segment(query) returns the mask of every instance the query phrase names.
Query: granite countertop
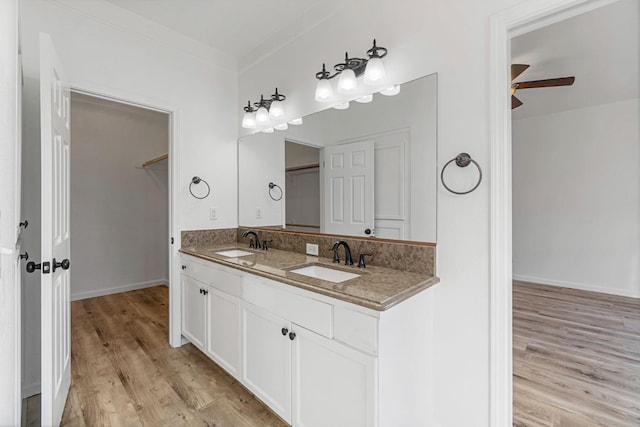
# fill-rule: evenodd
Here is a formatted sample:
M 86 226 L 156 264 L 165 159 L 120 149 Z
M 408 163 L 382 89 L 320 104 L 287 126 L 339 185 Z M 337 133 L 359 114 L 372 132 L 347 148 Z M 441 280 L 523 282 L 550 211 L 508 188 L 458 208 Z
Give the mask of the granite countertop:
M 366 269 L 359 268 L 355 265 L 334 264 L 331 259 L 275 249 L 264 250 L 247 249 L 246 245 L 232 244 L 221 246 L 195 247 L 184 247 L 179 250 L 183 253 L 267 278 L 375 310 L 384 311 L 439 282 L 438 278 L 434 276 L 368 265 Z M 335 283 L 293 273 L 289 270 L 309 264 L 324 265 L 331 268 L 354 273 L 361 276 L 341 283 Z M 243 257 L 231 258 L 216 254 L 218 252 L 232 249 L 238 249 L 254 253 Z

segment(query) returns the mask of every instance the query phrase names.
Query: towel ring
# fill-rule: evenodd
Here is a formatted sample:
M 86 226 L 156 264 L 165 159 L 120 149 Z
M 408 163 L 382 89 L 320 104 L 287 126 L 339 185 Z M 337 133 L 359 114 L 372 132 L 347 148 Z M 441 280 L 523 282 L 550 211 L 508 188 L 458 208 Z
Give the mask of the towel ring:
M 478 163 L 474 160 L 471 157 L 468 153 L 460 153 L 453 159 L 447 162 L 442 169 L 440 176 L 442 184 L 448 191 L 454 194 L 461 195 L 467 194 L 472 192 L 477 189 L 480 184 L 482 180 L 482 171 Z M 453 190 L 447 186 L 444 180 L 444 173 L 446 168 L 454 161 L 458 167 L 462 168 L 467 167 L 471 162 L 475 165 L 478 170 L 479 174 L 478 182 L 476 183 L 474 187 L 467 191 L 461 192 Z
M 268 185 L 269 189 L 269 195 L 272 200 L 277 201 L 281 200 L 283 195 L 283 192 L 280 186 L 272 182 L 271 181 Z M 274 198 L 272 191 L 274 187 L 277 187 L 279 189 L 280 195 L 278 198 Z
M 197 176 L 194 176 L 191 181 L 190 185 L 189 186 L 189 191 L 190 193 L 194 198 L 202 200 L 209 196 L 210 192 L 210 187 L 208 183 L 203 179 Z M 195 183 L 196 185 L 200 183 L 202 183 L 201 182 L 205 184 L 207 188 L 207 191 L 205 195 L 201 197 L 195 195 L 192 190 L 192 187 Z

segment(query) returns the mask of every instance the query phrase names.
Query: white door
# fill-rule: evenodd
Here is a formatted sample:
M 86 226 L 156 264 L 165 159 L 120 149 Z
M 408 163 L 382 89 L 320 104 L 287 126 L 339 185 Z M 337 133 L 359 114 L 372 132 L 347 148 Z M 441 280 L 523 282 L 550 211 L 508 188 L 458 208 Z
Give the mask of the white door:
M 243 347 L 242 370 L 242 383 L 277 414 L 286 421 L 290 423 L 291 415 L 291 340 L 289 335 L 291 331 L 290 323 L 279 317 L 249 304 L 242 304 Z
M 51 38 L 45 34 L 40 34 L 41 165 L 41 232 L 42 258 L 41 281 L 41 423 L 45 426 L 56 426 L 60 423 L 71 381 L 70 328 L 70 274 L 69 267 L 70 245 L 69 211 L 70 123 L 70 87 L 56 54 Z
M 335 234 L 362 236 L 372 235 L 374 228 L 374 141 L 362 141 L 360 142 L 324 147 L 324 223 L 323 232 Z
M 300 427 L 373 427 L 377 425 L 376 380 L 376 358 L 309 331 L 301 327 L 295 326 L 294 330 L 296 334 L 293 344 L 293 404 L 292 425 Z

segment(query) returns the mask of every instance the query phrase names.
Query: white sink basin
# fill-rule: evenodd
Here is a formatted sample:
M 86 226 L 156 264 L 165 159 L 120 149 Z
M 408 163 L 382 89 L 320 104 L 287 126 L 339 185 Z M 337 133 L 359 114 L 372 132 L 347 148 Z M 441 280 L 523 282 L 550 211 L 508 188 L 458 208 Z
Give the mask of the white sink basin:
M 254 253 L 246 251 L 235 249 L 231 250 L 229 250 L 217 252 L 215 252 L 215 254 L 227 257 L 240 257 L 249 255 L 253 255 Z
M 361 276 L 358 274 L 352 273 L 316 265 L 312 265 L 290 270 L 290 272 L 310 277 L 335 283 L 340 283 Z

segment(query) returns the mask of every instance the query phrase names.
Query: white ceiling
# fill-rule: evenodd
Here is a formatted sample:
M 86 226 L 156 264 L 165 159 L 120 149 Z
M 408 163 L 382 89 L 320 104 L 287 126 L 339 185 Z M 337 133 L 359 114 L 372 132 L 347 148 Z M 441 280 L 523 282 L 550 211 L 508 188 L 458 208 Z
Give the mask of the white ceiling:
M 517 91 L 516 96 L 525 104 L 512 111 L 512 118 L 517 119 L 630 99 L 639 97 L 640 64 L 639 17 L 638 0 L 621 0 L 614 3 L 572 18 L 517 37 L 512 40 L 512 63 L 529 64 L 529 68 L 514 81 L 523 81 L 572 76 L 577 78 L 572 86 L 562 87 L 527 89 Z
M 240 68 L 248 65 L 262 56 L 322 21 L 347 5 L 352 0 L 105 0 L 130 12 L 146 18 L 229 54 L 237 59 Z

